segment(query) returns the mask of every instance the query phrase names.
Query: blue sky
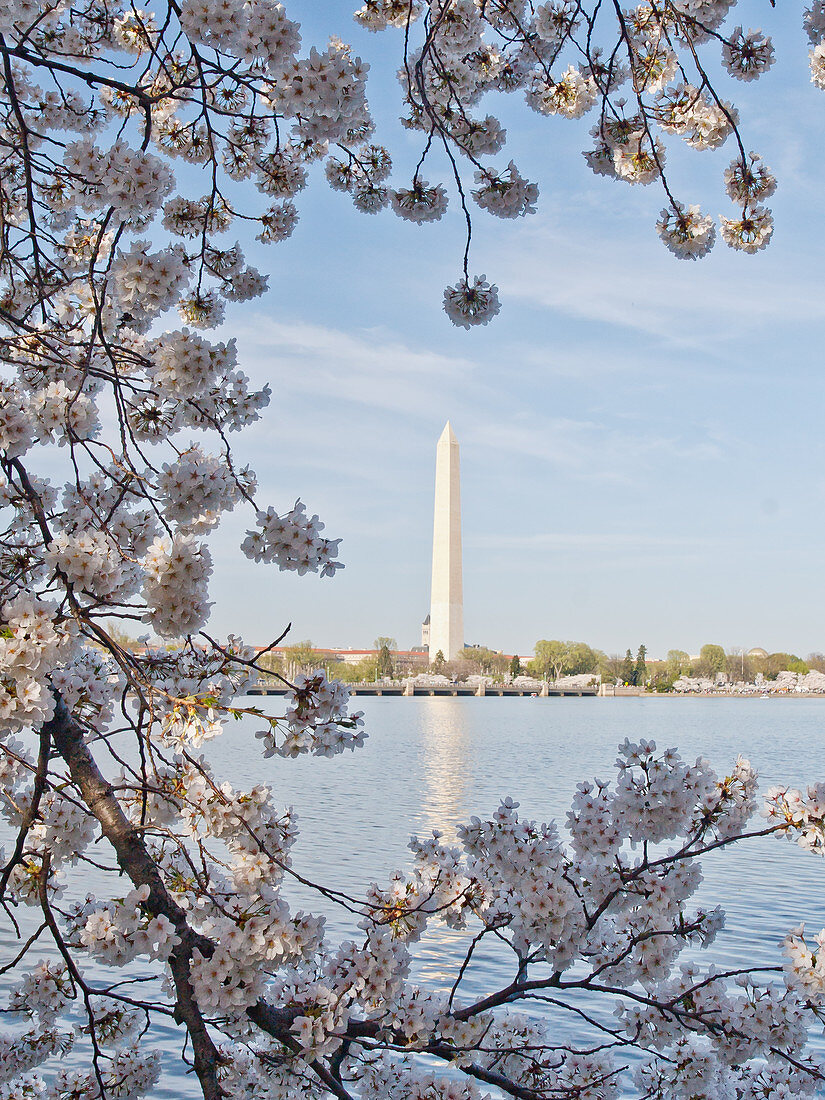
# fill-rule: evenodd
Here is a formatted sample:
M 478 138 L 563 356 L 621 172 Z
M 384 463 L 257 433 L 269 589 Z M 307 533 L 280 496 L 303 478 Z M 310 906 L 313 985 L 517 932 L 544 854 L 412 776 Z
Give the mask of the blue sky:
M 593 176 L 581 158 L 591 123 L 539 118 L 513 97 L 484 104 L 509 127 L 507 154 L 540 189 L 538 215 L 512 223 L 477 214 L 471 268 L 499 284 L 503 312 L 491 325 L 470 333 L 454 329 L 441 311 L 442 289 L 460 274 L 462 224 L 455 209 L 437 226 L 409 226 L 390 214 L 357 215 L 346 196 L 330 192 L 318 173 L 298 202 L 302 220 L 289 243 L 269 248 L 248 244 L 249 258 L 271 276 L 268 297 L 230 309 L 222 336 L 237 335 L 242 365 L 257 383 L 271 382 L 274 399 L 263 421 L 238 442 L 238 456 L 257 468 L 263 503 L 287 509 L 298 495 L 324 519 L 347 567 L 333 579 L 295 578 L 247 562 L 236 552 L 249 518 L 240 512 L 226 519 L 214 542 L 213 627 L 262 645 L 292 621 L 292 637 L 326 645 L 368 646 L 381 633 L 415 645 L 428 604 L 435 443 L 448 417 L 462 446 L 466 641 L 527 654 L 538 637 L 581 638 L 612 653 L 643 642 L 654 655 L 674 646 L 696 652 L 702 643 L 824 651 L 822 546 L 825 533 L 822 350 L 821 202 L 825 96 L 809 84 L 801 5 L 788 15 L 756 4 L 741 6 L 735 21 L 775 34 L 777 67 L 753 87 L 719 77 L 720 89 L 740 106 L 745 147 L 760 152 L 779 178 L 774 242 L 755 258 L 734 254 L 720 243 L 704 262 L 679 262 L 662 247 L 653 227 L 663 201 L 655 187 L 635 188 Z M 287 11 L 305 25 L 305 46 L 335 32 L 349 41 L 373 67 L 370 98 L 384 143 L 396 154 L 395 185 L 408 181 L 417 146 L 397 122 L 400 104 L 393 78 L 402 40 L 395 34 L 368 36 L 351 23 L 352 2 L 292 2 Z M 669 141 L 668 168 L 676 194 L 715 215 L 730 211 L 721 177 L 735 150 L 699 154 Z

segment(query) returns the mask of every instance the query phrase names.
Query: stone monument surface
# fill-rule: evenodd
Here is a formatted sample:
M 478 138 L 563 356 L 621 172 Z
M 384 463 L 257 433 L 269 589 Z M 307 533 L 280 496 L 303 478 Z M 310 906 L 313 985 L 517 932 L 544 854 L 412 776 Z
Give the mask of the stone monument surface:
M 432 575 L 429 644 L 429 657 L 431 663 L 440 650 L 447 661 L 454 659 L 464 645 L 459 446 L 448 420 L 437 445 L 433 541 Z

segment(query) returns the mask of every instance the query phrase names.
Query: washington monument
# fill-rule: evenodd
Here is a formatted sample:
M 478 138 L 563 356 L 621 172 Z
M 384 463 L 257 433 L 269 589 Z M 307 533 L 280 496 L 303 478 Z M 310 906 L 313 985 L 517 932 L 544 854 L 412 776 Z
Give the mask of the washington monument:
M 464 646 L 462 561 L 459 446 L 448 421 L 437 444 L 430 623 L 429 628 L 429 658 L 432 663 L 440 650 L 447 661 L 455 659 Z

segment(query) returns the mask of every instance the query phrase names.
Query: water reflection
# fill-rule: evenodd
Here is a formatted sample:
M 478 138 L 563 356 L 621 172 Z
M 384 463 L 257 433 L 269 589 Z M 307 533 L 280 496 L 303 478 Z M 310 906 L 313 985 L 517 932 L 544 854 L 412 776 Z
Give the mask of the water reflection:
M 467 792 L 471 785 L 471 744 L 468 701 L 463 698 L 422 697 L 422 705 L 417 716 L 423 757 L 421 802 L 419 814 L 423 833 L 436 829 L 448 832 L 466 816 Z

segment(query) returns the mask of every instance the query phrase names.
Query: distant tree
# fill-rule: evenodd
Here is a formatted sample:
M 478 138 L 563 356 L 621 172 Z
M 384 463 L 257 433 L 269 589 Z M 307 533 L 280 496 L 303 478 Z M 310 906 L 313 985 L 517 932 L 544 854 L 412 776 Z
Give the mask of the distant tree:
M 727 663 L 727 657 L 722 646 L 713 644 L 704 644 L 700 650 L 700 656 L 701 672 L 706 675 L 712 678 L 721 673 L 725 672 Z
M 599 671 L 599 659 L 604 656 L 585 643 L 572 641 L 542 640 L 535 645 L 535 657 L 531 664 L 532 671 L 535 675 L 555 680 L 564 675 L 573 675 Z
M 735 647 L 727 653 L 726 670 L 731 680 L 735 681 L 752 682 L 756 674 L 756 668 L 754 660 L 749 656 L 743 647 Z
M 672 649 L 668 651 L 666 659 L 667 673 L 674 681 L 682 675 L 687 674 L 690 670 L 690 658 L 688 653 L 682 650 L 676 649 Z
M 293 677 L 299 673 L 312 671 L 324 665 L 323 657 L 315 650 L 311 641 L 306 639 L 284 648 L 283 657 L 286 672 L 288 677 Z
M 573 675 L 596 672 L 598 667 L 598 654 L 588 644 L 581 642 L 567 642 L 567 658 L 563 673 L 569 675 Z
M 459 661 L 464 662 L 469 666 L 467 670 L 468 674 L 476 673 L 485 674 L 495 671 L 496 665 L 501 663 L 501 655 L 483 646 L 465 646 L 460 652 L 458 656 Z
M 810 670 L 808 664 L 803 660 L 801 658 L 792 656 L 791 660 L 788 664 L 788 670 L 799 674 L 800 675 L 806 675 Z
M 567 643 L 559 640 L 539 640 L 536 644 L 534 650 L 535 657 L 531 663 L 533 673 L 541 677 L 555 680 L 561 675 L 566 663 L 568 654 Z
M 647 679 L 646 654 L 646 646 L 640 645 L 638 650 L 634 667 L 634 683 L 638 686 L 644 686 Z
M 594 670 L 600 678 L 608 680 L 612 678 L 611 671 L 612 660 L 604 651 L 597 649 L 592 649 L 595 661 Z
M 392 678 L 394 671 L 391 649 L 387 642 L 394 639 L 379 639 L 384 643 L 378 649 L 376 669 L 376 674 L 377 678 Z
M 393 637 L 385 636 L 378 636 L 374 642 L 374 649 L 379 651 L 385 648 L 392 652 L 396 651 L 398 648 L 397 640 Z
M 442 650 L 439 649 L 436 654 L 431 666 L 431 672 L 438 674 L 443 674 L 446 664 L 445 657 Z
M 767 680 L 775 680 L 779 672 L 786 671 L 796 672 L 803 675 L 810 671 L 809 665 L 796 655 L 783 652 L 771 653 L 759 661 L 759 669 Z
M 378 677 L 378 660 L 376 655 L 369 655 L 357 663 L 337 662 L 334 668 L 334 674 L 336 679 L 349 683 L 371 683 Z
M 825 673 L 825 654 L 818 652 L 812 652 L 806 657 L 806 662 L 810 670 Z
M 285 670 L 282 656 L 271 651 L 258 656 L 258 663 L 268 674 L 277 675 L 283 675 Z
M 510 677 L 513 679 L 522 674 L 523 671 L 519 655 L 513 655 L 510 660 L 508 669 Z
M 345 662 L 341 662 L 336 668 L 335 675 L 337 679 L 347 683 L 358 683 L 362 682 L 366 679 L 371 679 L 374 677 L 363 677 L 361 666 L 364 662 L 360 662 L 356 664 Z
M 620 654 L 612 654 L 610 655 L 602 654 L 599 669 L 604 679 L 613 681 L 620 680 L 622 671 L 623 659 Z
M 378 676 L 378 661 L 376 656 L 370 656 L 363 659 L 355 665 L 356 677 L 356 682 L 367 683 L 375 680 Z
M 674 676 L 671 668 L 666 661 L 652 661 L 646 660 L 647 674 L 646 683 L 647 689 L 660 693 L 666 693 L 672 690 L 674 683 L 678 676 Z
M 632 651 L 628 648 L 619 670 L 619 679 L 628 684 L 635 684 L 635 663 L 633 658 Z
M 762 671 L 766 680 L 775 680 L 780 672 L 799 672 L 802 676 L 811 671 L 808 664 L 794 653 L 769 653 L 767 658 L 762 658 Z
M 334 665 L 334 675 L 336 679 L 349 683 L 370 683 L 381 677 L 377 655 L 370 655 L 355 663 L 341 662 Z

